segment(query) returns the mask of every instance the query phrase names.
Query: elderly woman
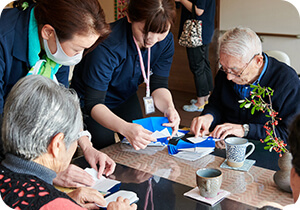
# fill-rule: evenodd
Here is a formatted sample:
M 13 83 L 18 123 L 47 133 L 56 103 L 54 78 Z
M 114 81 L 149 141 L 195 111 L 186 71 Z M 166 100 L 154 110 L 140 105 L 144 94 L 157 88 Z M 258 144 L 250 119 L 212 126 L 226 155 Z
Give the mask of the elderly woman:
M 30 209 L 47 209 L 62 208 L 69 209 L 96 208 L 95 204 L 104 205 L 106 202 L 103 197 L 98 191 L 91 188 L 79 188 L 68 194 L 68 195 L 55 189 L 52 184 L 56 174 L 66 169 L 69 165 L 72 157 L 78 145 L 78 139 L 81 134 L 83 126 L 81 113 L 79 103 L 77 96 L 62 86 L 59 86 L 51 80 L 42 76 L 35 75 L 23 78 L 14 86 L 5 103 L 2 131 L 3 144 L 6 155 L 0 166 L 0 188 L 1 196 L 6 204 L 12 208 L 21 209 L 27 208 Z M 135 209 L 136 205 L 129 206 L 129 201 L 119 198 L 117 202 L 113 202 L 108 205 L 108 209 L 113 209 L 128 208 Z

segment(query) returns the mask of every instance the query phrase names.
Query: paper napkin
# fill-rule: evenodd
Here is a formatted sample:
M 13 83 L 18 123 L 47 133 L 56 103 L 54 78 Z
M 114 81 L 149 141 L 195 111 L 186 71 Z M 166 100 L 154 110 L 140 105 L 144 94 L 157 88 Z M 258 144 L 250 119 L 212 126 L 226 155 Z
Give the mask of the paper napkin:
M 256 160 L 245 159 L 243 166 L 239 167 L 231 167 L 227 165 L 227 159 L 225 159 L 225 161 L 221 164 L 220 168 L 225 168 L 241 171 L 249 171 L 251 167 L 255 164 Z

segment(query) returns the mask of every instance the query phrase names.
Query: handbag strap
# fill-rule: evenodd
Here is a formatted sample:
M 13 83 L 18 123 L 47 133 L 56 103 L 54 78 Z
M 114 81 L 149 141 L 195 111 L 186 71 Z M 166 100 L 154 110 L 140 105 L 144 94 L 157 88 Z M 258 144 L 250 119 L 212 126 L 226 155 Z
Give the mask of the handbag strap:
M 195 5 L 195 0 L 193 0 L 192 3 L 192 17 L 190 18 L 195 19 L 196 19 Z

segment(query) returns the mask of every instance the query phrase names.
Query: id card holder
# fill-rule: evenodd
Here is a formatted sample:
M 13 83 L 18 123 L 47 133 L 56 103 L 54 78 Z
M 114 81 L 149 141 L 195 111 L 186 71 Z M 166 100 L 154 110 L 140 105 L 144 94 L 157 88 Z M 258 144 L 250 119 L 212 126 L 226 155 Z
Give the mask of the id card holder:
M 149 97 L 143 97 L 145 109 L 145 114 L 147 115 L 155 112 L 155 108 L 153 99 L 150 95 Z

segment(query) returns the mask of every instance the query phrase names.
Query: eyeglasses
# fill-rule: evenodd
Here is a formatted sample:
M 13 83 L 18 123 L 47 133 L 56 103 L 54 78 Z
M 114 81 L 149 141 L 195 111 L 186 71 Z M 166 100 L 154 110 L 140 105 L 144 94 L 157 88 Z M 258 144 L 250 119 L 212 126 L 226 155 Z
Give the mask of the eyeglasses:
M 226 73 L 226 74 L 230 74 L 236 77 L 241 77 L 241 76 L 245 70 L 254 58 L 258 55 L 260 54 L 258 53 L 254 55 L 249 61 L 242 69 L 243 70 L 237 71 L 240 73 L 236 73 L 234 69 L 235 69 L 237 68 L 228 69 L 224 68 L 221 64 L 221 67 L 218 69 L 220 70 Z

